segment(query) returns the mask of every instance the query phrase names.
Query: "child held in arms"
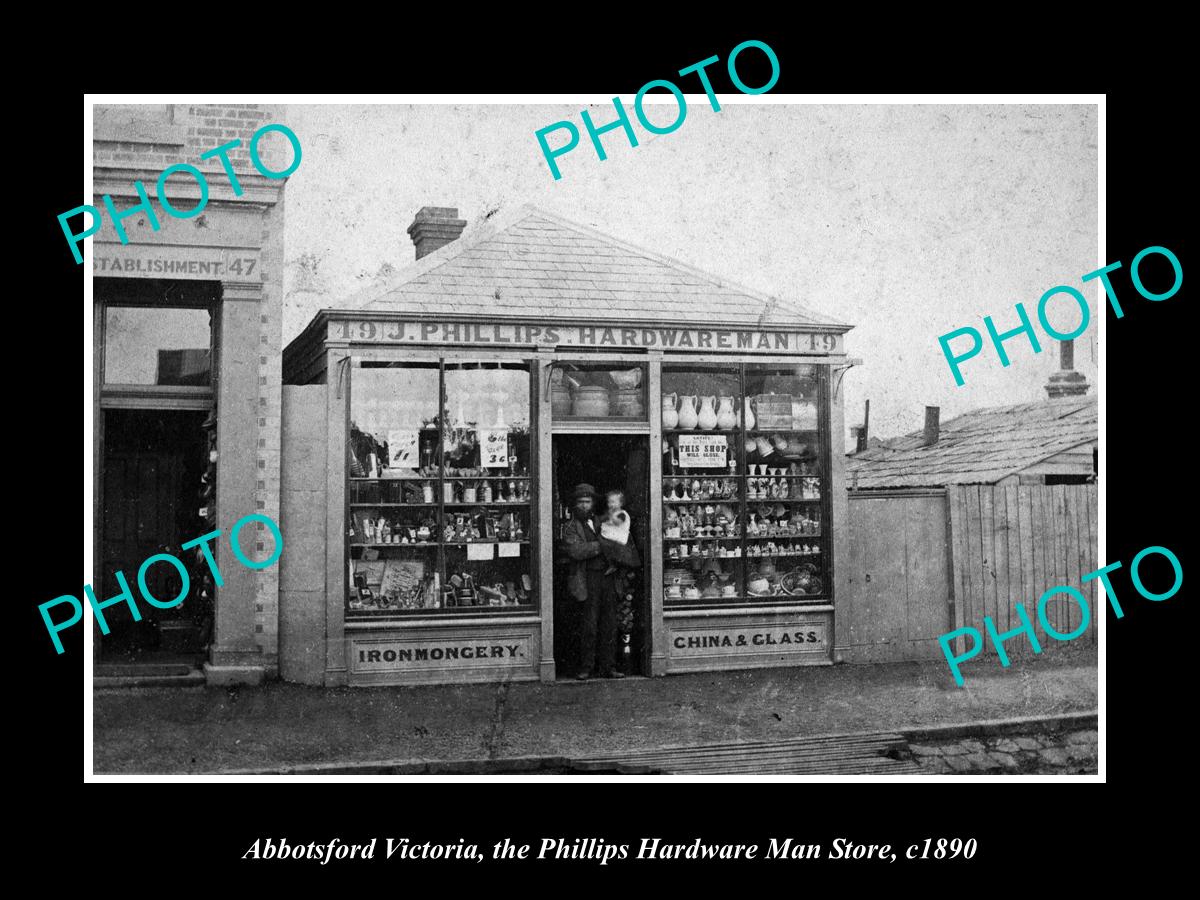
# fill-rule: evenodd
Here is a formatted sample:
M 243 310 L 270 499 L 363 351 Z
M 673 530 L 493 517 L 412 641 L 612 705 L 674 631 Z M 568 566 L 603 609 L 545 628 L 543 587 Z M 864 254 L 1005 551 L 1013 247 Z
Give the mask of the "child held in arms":
M 600 519 L 600 541 L 602 552 L 608 563 L 605 575 L 613 574 L 620 567 L 635 568 L 641 565 L 640 558 L 635 547 L 630 541 L 631 519 L 627 511 L 623 508 L 625 500 L 624 492 L 618 489 L 607 491 L 606 498 L 606 511 Z

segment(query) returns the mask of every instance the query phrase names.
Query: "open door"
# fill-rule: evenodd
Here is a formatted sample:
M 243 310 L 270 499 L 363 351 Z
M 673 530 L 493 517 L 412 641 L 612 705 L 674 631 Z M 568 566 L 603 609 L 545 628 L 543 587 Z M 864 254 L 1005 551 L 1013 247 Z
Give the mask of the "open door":
M 598 514 L 603 512 L 605 491 L 621 489 L 626 497 L 625 508 L 631 518 L 630 538 L 637 550 L 642 562 L 623 597 L 618 598 L 616 667 L 628 675 L 648 675 L 648 649 L 651 645 L 648 586 L 650 541 L 648 532 L 649 506 L 649 438 L 644 435 L 594 434 L 555 434 L 552 441 L 556 520 L 554 527 L 556 554 L 554 581 L 554 655 L 559 678 L 570 677 L 578 668 L 580 637 L 580 609 L 567 590 L 568 566 L 556 551 L 562 527 L 569 518 L 573 487 L 579 483 L 591 484 L 599 495 L 595 508 Z

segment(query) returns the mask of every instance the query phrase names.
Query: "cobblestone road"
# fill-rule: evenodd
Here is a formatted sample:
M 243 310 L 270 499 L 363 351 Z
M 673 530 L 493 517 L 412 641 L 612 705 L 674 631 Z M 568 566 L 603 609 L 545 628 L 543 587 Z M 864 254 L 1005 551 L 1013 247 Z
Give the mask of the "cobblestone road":
M 930 774 L 1095 774 L 1098 770 L 1098 734 L 1096 730 L 1082 730 L 1071 732 L 974 738 L 927 744 L 910 743 L 912 758 Z

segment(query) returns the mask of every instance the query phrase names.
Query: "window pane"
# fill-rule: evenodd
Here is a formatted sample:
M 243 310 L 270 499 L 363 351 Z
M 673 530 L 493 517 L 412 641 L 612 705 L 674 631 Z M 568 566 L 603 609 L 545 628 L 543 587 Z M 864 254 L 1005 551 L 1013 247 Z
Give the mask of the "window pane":
M 663 519 L 664 599 L 668 605 L 708 603 L 723 605 L 744 602 L 747 561 L 742 554 L 744 520 L 742 502 L 745 484 L 739 428 L 742 405 L 739 366 L 664 366 L 662 375 L 663 459 Z
M 366 362 L 357 363 L 351 376 L 349 465 L 350 543 L 348 618 L 441 608 L 442 597 L 438 558 L 440 522 L 436 500 L 438 433 L 437 429 L 439 372 L 437 364 L 410 365 Z
M 821 367 L 747 365 L 745 381 L 750 410 L 746 417 L 747 502 L 748 520 L 746 527 L 749 559 L 747 593 L 774 599 L 807 600 L 828 598 L 828 484 L 823 470 L 827 452 L 822 417 Z
M 411 614 L 480 612 L 484 609 L 532 607 L 536 601 L 531 546 L 531 379 L 527 363 L 451 362 L 444 366 L 445 394 L 439 404 L 439 365 L 359 361 L 352 372 L 349 462 L 350 548 L 347 618 L 360 618 Z
M 443 484 L 446 603 L 462 608 L 525 606 L 534 604 L 531 531 L 533 510 L 531 468 L 532 463 L 530 375 L 527 363 L 446 362 L 443 445 L 444 478 Z
M 106 306 L 105 313 L 104 380 L 108 384 L 194 386 L 211 385 L 211 314 L 207 309 L 181 308 Z
M 589 364 L 564 363 L 553 367 L 551 378 L 551 392 L 552 414 L 554 421 L 609 420 L 646 421 L 646 368 L 644 364 L 597 363 Z

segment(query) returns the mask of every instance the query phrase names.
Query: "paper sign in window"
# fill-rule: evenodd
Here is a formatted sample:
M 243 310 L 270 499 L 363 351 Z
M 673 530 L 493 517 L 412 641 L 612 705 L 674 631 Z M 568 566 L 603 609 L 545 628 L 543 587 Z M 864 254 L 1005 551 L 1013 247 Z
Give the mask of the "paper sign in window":
M 508 429 L 482 429 L 478 431 L 479 438 L 481 465 L 486 468 L 506 468 L 510 467 L 508 438 L 509 434 Z
M 467 543 L 467 557 L 469 561 L 484 561 L 491 560 L 495 557 L 494 543 Z
M 505 557 L 519 557 L 521 552 L 521 544 L 513 542 L 501 542 L 498 546 L 498 556 L 502 558 Z

